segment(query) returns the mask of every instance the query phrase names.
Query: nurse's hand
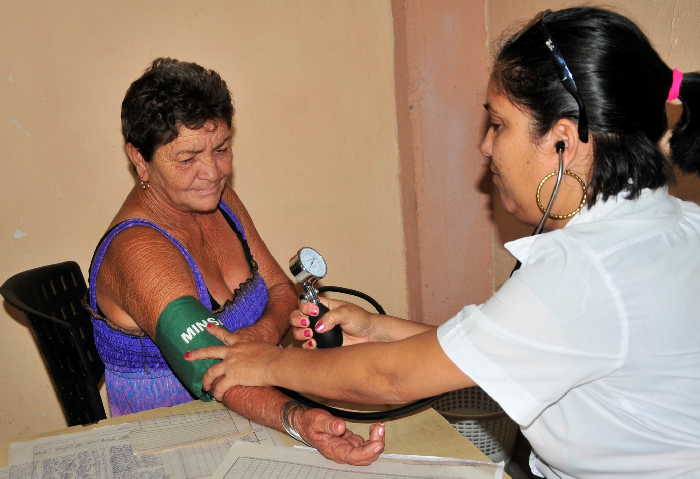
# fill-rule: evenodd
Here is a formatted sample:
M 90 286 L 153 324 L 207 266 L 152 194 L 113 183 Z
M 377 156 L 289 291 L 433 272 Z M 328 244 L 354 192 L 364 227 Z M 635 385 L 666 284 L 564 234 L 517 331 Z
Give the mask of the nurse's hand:
M 322 333 L 330 330 L 337 325 L 341 326 L 343 333 L 343 346 L 347 346 L 371 341 L 375 315 L 354 304 L 325 298 L 320 301 L 330 309 L 316 324 L 315 331 Z M 301 302 L 299 308 L 290 314 L 290 322 L 294 339 L 303 342 L 302 347 L 309 349 L 316 348 L 316 342 L 313 338 L 309 317 L 318 315 L 318 306 L 308 302 Z
M 207 330 L 211 334 L 224 342 L 227 346 L 210 346 L 186 352 L 184 358 L 189 361 L 205 359 L 219 359 L 220 361 L 209 368 L 202 378 L 202 388 L 220 402 L 227 390 L 235 386 L 272 386 L 266 373 L 270 370 L 270 365 L 281 354 L 281 348 L 267 343 L 247 341 L 230 333 L 223 328 L 209 324 Z

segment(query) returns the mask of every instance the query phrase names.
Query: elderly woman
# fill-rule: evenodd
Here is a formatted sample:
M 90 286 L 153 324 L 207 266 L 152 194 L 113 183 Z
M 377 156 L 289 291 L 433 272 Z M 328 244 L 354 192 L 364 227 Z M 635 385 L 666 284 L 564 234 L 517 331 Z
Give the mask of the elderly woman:
M 288 327 L 287 320 L 296 303 L 294 288 L 268 250 L 240 199 L 230 186 L 232 170 L 231 131 L 233 109 L 228 88 L 217 73 L 194 64 L 165 58 L 155 60 L 147 71 L 129 87 L 122 104 L 122 126 L 127 155 L 140 180 L 124 202 L 98 246 L 90 268 L 89 303 L 94 315 L 94 338 L 105 367 L 105 379 L 111 413 L 115 416 L 152 408 L 176 405 L 202 395 L 201 376 L 207 367 L 189 368 L 178 347 L 211 344 L 211 336 L 201 331 L 208 324 L 220 324 L 246 339 L 276 344 Z M 375 425 L 368 442 L 346 430 L 344 422 L 319 409 L 303 410 L 278 391 L 267 388 L 234 388 L 220 398 L 228 407 L 258 423 L 285 430 L 315 445 L 327 458 L 362 465 L 373 461 L 383 449 L 383 428 Z
M 211 347 L 188 354 L 191 359 L 213 357 L 225 359 L 206 373 L 203 386 L 219 396 L 232 385 L 278 385 L 328 397 L 368 403 L 403 402 L 477 384 L 488 392 L 521 427 L 534 449 L 537 474 L 550 478 L 631 477 L 700 477 L 700 300 L 696 282 L 700 274 L 700 207 L 670 196 L 666 188 L 671 173 L 658 144 L 666 129 L 665 102 L 680 98 L 684 111 L 670 138 L 670 159 L 686 171 L 698 173 L 700 162 L 700 74 L 674 71 L 663 62 L 642 32 L 628 19 L 604 9 L 576 8 L 542 14 L 504 44 L 495 61 L 486 98 L 489 126 L 481 147 L 507 212 L 533 227 L 546 215 L 548 232 L 514 241 L 505 246 L 523 265 L 486 304 L 469 306 L 438 328 L 368 313 L 355 306 L 328 300 L 331 309 L 315 328 L 323 332 L 340 323 L 351 346 L 329 350 L 279 349 L 243 341 L 229 347 Z M 319 313 L 317 307 L 306 303 L 290 317 L 298 339 L 308 337 L 309 316 Z M 551 194 L 560 172 L 564 179 L 558 195 Z M 303 364 L 316 364 L 312 379 Z

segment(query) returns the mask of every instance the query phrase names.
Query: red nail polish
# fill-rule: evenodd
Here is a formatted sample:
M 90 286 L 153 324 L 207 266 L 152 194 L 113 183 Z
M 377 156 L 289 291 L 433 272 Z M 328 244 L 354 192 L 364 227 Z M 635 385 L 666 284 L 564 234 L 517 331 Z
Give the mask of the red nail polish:
M 190 353 L 191 352 L 185 352 L 183 356 L 185 359 L 189 359 Z
M 310 330 L 306 329 L 308 330 L 304 330 L 304 337 L 308 337 L 307 338 L 311 337 L 312 334 Z
M 319 313 L 319 308 L 316 306 L 314 305 L 310 307 L 310 314 L 313 316 L 317 316 Z
M 308 327 L 309 325 L 310 324 L 308 319 L 302 319 L 301 321 L 301 325 L 304 327 Z
M 215 326 L 214 325 L 213 323 L 208 323 L 207 326 L 207 328 L 211 328 Z

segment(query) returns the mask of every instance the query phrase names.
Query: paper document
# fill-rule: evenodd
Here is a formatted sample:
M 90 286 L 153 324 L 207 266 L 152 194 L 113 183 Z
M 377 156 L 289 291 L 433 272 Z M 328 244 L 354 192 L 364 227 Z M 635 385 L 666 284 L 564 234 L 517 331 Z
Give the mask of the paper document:
M 138 457 L 133 454 L 129 438 L 130 424 L 116 426 L 108 426 L 87 431 L 43 438 L 27 442 L 18 442 L 11 445 L 9 450 L 10 468 L 10 478 L 61 478 L 65 477 L 98 478 L 106 479 L 132 477 L 166 478 L 167 474 L 162 462 L 148 456 Z
M 209 479 L 224 460 L 228 452 L 236 441 L 227 439 L 222 441 L 201 443 L 196 445 L 183 447 L 159 453 L 153 457 L 158 458 L 162 461 L 171 479 Z M 252 423 L 253 429 L 248 435 L 242 438 L 243 441 L 258 445 L 271 447 L 282 446 L 279 433 L 269 428 Z
M 318 453 L 297 448 L 269 447 L 240 442 L 235 442 L 223 462 L 211 478 L 216 479 L 366 479 L 500 479 L 503 475 L 503 465 L 458 460 L 448 461 L 418 461 L 416 456 L 411 456 L 406 462 L 399 460 L 401 456 L 393 455 L 392 459 L 381 458 L 370 466 L 353 466 L 337 464 L 324 458 Z
M 103 426 L 88 430 L 74 429 L 71 433 L 10 444 L 9 453 L 9 468 L 0 469 L 0 479 L 49 479 L 72 478 L 105 479 L 209 479 L 214 474 L 222 478 L 299 479 L 360 479 L 364 478 L 439 479 L 456 477 L 477 479 L 502 477 L 503 465 L 448 459 L 386 454 L 374 465 L 366 467 L 339 465 L 325 459 L 316 451 L 288 447 L 293 441 L 275 430 L 256 424 L 228 410 L 207 408 L 161 419 L 145 419 L 115 426 Z M 386 425 L 388 434 L 394 434 L 394 443 L 414 441 L 398 450 L 431 451 L 432 446 L 438 453 L 446 450 L 445 440 L 430 432 L 429 425 L 436 413 L 428 411 Z M 413 431 L 421 431 L 421 440 L 426 443 L 417 450 Z M 350 424 L 354 428 L 369 428 L 367 424 Z M 355 430 L 366 436 L 367 430 Z M 455 431 L 457 442 L 462 439 Z
M 131 437 L 142 439 L 149 435 L 141 434 L 153 421 L 162 426 L 159 432 L 153 432 L 153 442 L 164 445 L 170 434 L 177 435 L 168 429 L 182 423 L 183 418 L 170 417 L 170 425 L 156 419 L 146 420 L 115 426 L 106 426 L 90 430 L 14 443 L 10 447 L 9 455 L 10 469 L 4 477 L 0 470 L 0 479 L 50 479 L 68 477 L 99 479 L 125 478 L 172 479 L 208 479 L 224 459 L 234 440 L 230 439 L 221 440 L 221 428 L 214 428 L 214 437 L 209 438 L 199 435 L 197 444 L 165 450 L 147 455 L 135 455 Z M 272 429 L 250 422 L 245 418 L 229 416 L 227 426 L 229 431 L 234 431 L 232 424 L 238 424 L 238 429 L 247 429 L 247 435 L 242 440 L 269 446 L 281 445 L 280 435 Z
M 260 432 L 262 427 L 239 415 L 227 409 L 216 410 L 177 415 L 161 418 L 138 421 L 129 433 L 134 453 L 139 454 L 151 454 L 162 451 L 199 443 L 223 439 L 236 440 L 255 432 Z

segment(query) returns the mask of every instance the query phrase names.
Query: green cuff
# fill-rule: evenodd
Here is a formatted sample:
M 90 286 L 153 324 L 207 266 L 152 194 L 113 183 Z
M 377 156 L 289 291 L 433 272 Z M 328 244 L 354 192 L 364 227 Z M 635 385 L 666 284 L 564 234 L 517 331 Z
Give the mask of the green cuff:
M 209 402 L 212 398 L 210 394 L 202 390 L 202 377 L 209 368 L 221 360 L 215 359 L 209 359 L 190 361 L 184 359 L 184 354 L 189 351 L 210 346 L 220 346 L 224 344 L 207 331 L 207 324 L 214 324 L 223 327 L 223 323 L 202 305 L 198 300 L 191 296 L 184 296 L 171 301 L 159 316 L 156 328 L 155 341 L 172 370 L 185 387 L 196 397 Z

